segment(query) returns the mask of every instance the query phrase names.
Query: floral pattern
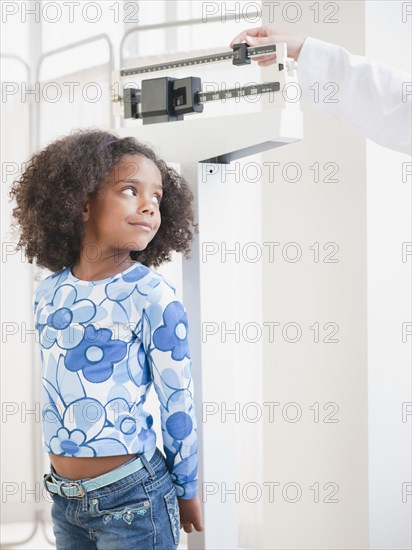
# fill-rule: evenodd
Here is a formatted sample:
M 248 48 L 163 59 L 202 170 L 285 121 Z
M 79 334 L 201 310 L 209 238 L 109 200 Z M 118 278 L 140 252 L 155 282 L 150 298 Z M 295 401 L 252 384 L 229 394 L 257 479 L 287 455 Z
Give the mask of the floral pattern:
M 188 332 L 188 328 L 184 313 L 183 306 L 180 302 L 176 301 L 169 303 L 163 314 L 164 325 L 156 329 L 153 337 L 153 341 L 156 347 L 162 351 L 171 351 L 172 359 L 179 361 L 186 357 L 190 358 L 188 341 L 187 336 Z
M 167 463 L 178 497 L 191 498 L 197 495 L 197 425 L 194 411 L 187 315 L 184 306 L 178 299 L 174 285 L 160 274 L 137 262 L 133 266 L 111 278 L 100 281 L 82 281 L 73 276 L 69 268 L 49 276 L 37 286 L 34 296 L 34 314 L 39 338 L 42 367 L 42 411 L 43 445 L 45 452 L 68 456 L 87 457 L 140 453 L 156 447 L 156 434 L 153 428 L 153 418 L 143 407 L 152 383 L 160 403 L 162 439 Z
M 69 370 L 74 371 L 82 369 L 85 377 L 88 381 L 98 383 L 107 380 L 113 373 L 113 365 L 125 357 L 127 349 L 127 344 L 120 340 L 116 340 L 112 339 L 112 332 L 108 329 L 97 329 L 92 325 L 88 325 L 85 329 L 84 335 L 82 340 L 75 349 L 70 349 L 65 358 L 65 365 Z
M 90 300 L 76 300 L 76 289 L 69 285 L 63 285 L 55 291 L 51 300 L 42 310 L 37 321 L 40 334 L 41 345 L 45 348 L 50 348 L 56 343 L 64 349 L 70 349 L 77 346 L 83 336 L 83 327 L 81 323 L 87 322 L 95 316 L 96 308 Z

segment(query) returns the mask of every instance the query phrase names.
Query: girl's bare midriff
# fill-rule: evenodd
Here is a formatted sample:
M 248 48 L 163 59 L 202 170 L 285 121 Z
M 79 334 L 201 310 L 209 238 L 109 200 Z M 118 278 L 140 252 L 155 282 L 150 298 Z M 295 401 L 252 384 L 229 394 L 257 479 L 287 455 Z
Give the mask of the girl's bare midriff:
M 130 460 L 137 455 L 133 454 L 89 458 L 71 457 L 56 455 L 49 453 L 50 461 L 58 475 L 72 480 L 76 480 L 86 478 L 93 478 L 108 472 L 116 468 L 122 464 Z

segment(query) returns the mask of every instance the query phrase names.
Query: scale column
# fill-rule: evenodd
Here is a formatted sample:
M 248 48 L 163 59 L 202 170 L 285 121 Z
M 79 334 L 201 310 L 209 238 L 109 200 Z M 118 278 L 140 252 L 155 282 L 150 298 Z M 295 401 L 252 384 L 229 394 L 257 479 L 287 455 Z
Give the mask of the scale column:
M 222 319 L 228 321 L 228 326 L 234 326 L 236 319 L 230 319 L 231 312 L 235 312 L 234 302 L 240 298 L 241 293 L 236 284 L 235 263 L 207 262 L 206 254 L 209 249 L 225 240 L 234 242 L 235 238 L 231 233 L 236 212 L 234 208 L 227 208 L 227 202 L 222 196 L 222 182 L 217 164 L 180 164 L 180 172 L 189 184 L 194 196 L 193 206 L 199 231 L 192 240 L 191 259 L 182 258 L 183 298 L 188 317 L 193 379 L 199 442 L 199 496 L 202 506 L 205 531 L 200 533 L 194 531 L 189 537 L 189 549 L 232 549 L 238 547 L 237 507 L 239 485 L 236 481 L 236 449 L 235 432 L 232 425 L 221 420 L 222 407 L 235 403 L 236 355 L 236 343 L 234 337 L 229 336 L 226 342 L 222 341 L 220 325 Z M 218 336 L 209 337 L 216 329 Z M 205 168 L 211 171 L 205 178 Z

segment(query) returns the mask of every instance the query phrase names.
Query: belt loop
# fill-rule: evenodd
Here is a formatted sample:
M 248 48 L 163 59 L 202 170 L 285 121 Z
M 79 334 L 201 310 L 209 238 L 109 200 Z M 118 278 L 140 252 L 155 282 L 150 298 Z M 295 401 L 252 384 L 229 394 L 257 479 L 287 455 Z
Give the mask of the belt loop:
M 141 460 L 144 466 L 150 475 L 149 474 L 150 479 L 154 479 L 156 478 L 156 474 L 154 469 L 153 468 L 150 464 L 145 455 L 146 454 L 142 454 L 140 457 Z
M 83 493 L 82 504 L 82 511 L 87 511 L 88 509 L 88 496 L 87 492 L 84 488 L 81 482 L 78 482 L 82 489 L 84 494 Z

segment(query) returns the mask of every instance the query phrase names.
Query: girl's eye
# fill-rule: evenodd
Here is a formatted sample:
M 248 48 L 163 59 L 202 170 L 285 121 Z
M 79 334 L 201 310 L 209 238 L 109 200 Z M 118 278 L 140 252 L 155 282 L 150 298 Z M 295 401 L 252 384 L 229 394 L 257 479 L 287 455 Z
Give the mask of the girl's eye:
M 131 190 L 134 197 L 135 195 L 136 197 L 136 191 L 134 187 L 130 186 L 129 186 L 122 189 L 122 192 L 126 190 Z M 158 194 L 153 195 L 157 198 L 157 203 L 160 204 L 162 197 L 162 195 Z
M 132 187 L 127 187 L 123 189 L 122 188 L 122 192 L 126 190 L 130 190 L 133 191 L 134 196 L 136 193 L 135 189 Z

